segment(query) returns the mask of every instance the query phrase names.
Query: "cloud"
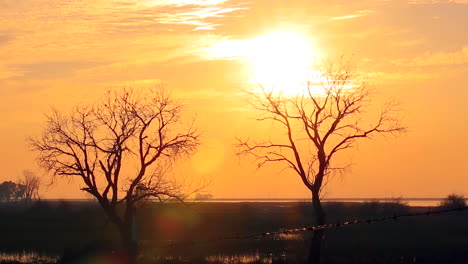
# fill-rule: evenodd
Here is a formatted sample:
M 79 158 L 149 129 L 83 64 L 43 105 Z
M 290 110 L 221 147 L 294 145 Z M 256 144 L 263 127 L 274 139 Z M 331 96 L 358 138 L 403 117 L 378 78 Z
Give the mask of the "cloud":
M 215 21 L 229 16 L 236 11 L 247 9 L 244 3 L 231 4 L 224 0 L 192 0 L 166 1 L 153 1 L 121 2 L 121 9 L 115 9 L 112 13 L 112 18 L 102 24 L 110 28 L 115 28 L 111 31 L 129 30 L 136 31 L 143 31 L 147 29 L 165 31 L 175 31 L 189 27 L 191 31 L 208 30 L 213 30 L 220 24 Z
M 409 4 L 430 4 L 447 3 L 464 4 L 468 4 L 468 0 L 409 0 L 408 3 Z
M 410 47 L 419 46 L 425 43 L 426 41 L 422 39 L 408 39 L 406 40 L 397 40 L 390 43 L 394 46 L 401 47 Z
M 437 73 L 425 72 L 417 70 L 412 71 L 406 71 L 384 72 L 385 71 L 371 72 L 363 73 L 367 80 L 369 80 L 374 83 L 383 83 L 396 82 L 414 80 L 428 80 L 436 78 L 440 78 L 441 74 Z
M 372 13 L 375 13 L 371 10 L 362 10 L 355 13 L 347 15 L 334 17 L 330 18 L 330 20 L 343 20 L 357 18 L 369 15 Z
M 228 2 L 228 0 L 160 0 L 156 1 L 152 0 L 142 0 L 144 1 L 139 1 L 141 5 L 150 6 L 170 6 L 168 5 L 177 6 L 185 6 L 190 5 L 205 6 L 209 6 L 222 4 Z
M 137 79 L 126 81 L 113 81 L 105 82 L 104 85 L 111 88 L 115 88 L 128 87 L 144 89 L 147 88 L 153 88 L 159 85 L 162 85 L 166 83 L 162 80 L 157 78 L 152 78 L 154 79 Z
M 460 50 L 452 52 L 427 52 L 422 55 L 412 58 L 407 58 L 395 60 L 394 59 L 393 63 L 400 66 L 416 67 L 437 66 L 452 66 L 463 65 L 468 64 L 468 46 L 463 46 Z
M 18 77 L 20 77 L 24 75 L 24 72 L 20 70 L 16 69 L 13 69 L 4 65 L 0 65 L 0 80 L 13 78 Z
M 467 76 L 468 72 L 468 67 L 458 67 L 456 68 L 440 68 L 436 69 L 410 68 L 402 68 L 391 70 L 384 71 L 380 71 L 362 72 L 362 76 L 366 78 L 365 79 L 373 84 L 405 83 L 416 82 L 430 82 L 438 79 L 443 80 L 451 81 L 458 80 Z
M 17 30 L 26 28 L 32 32 L 57 32 L 57 35 L 73 35 L 82 37 L 83 34 L 117 34 L 121 33 L 190 31 L 195 30 L 213 30 L 220 24 L 220 20 L 232 16 L 239 16 L 238 11 L 246 9 L 247 3 L 223 0 L 147 0 L 89 1 L 82 0 L 70 1 L 51 0 L 47 1 L 23 0 L 0 9 L 4 19 L 2 27 Z M 0 45 L 2 42 L 2 34 L 0 30 Z
M 22 74 L 19 75 L 9 77 L 11 78 L 20 79 L 34 79 L 38 80 L 43 79 L 52 79 L 65 78 L 70 76 L 76 70 L 89 68 L 100 65 L 105 64 L 104 62 L 84 61 L 70 61 L 44 61 L 36 63 L 28 64 L 10 65 L 10 68 L 15 69 Z
M 0 46 L 5 44 L 14 39 L 14 36 L 9 34 L 5 34 L 1 32 L 0 33 Z
M 194 31 L 201 30 L 212 30 L 218 25 L 205 20 L 212 18 L 219 18 L 224 16 L 228 13 L 244 9 L 245 8 L 239 7 L 230 7 L 226 8 L 220 7 L 205 7 L 201 8 L 194 8 L 185 12 L 175 13 L 169 13 L 161 14 L 160 17 L 155 19 L 158 23 L 165 24 L 176 24 L 191 25 L 195 26 Z

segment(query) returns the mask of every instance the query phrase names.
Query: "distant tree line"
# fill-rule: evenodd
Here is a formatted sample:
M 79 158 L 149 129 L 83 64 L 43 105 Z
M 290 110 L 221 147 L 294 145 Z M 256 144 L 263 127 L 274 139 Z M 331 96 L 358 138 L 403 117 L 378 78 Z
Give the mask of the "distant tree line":
M 26 170 L 23 173 L 22 178 L 16 183 L 12 181 L 5 181 L 0 184 L 0 202 L 21 201 L 30 201 L 40 198 L 39 193 L 40 182 L 40 178 L 35 175 L 32 171 Z
M 18 184 L 12 181 L 6 181 L 1 184 L 0 185 L 0 201 L 6 201 L 19 200 L 24 196 L 25 192 L 25 186 L 21 184 Z

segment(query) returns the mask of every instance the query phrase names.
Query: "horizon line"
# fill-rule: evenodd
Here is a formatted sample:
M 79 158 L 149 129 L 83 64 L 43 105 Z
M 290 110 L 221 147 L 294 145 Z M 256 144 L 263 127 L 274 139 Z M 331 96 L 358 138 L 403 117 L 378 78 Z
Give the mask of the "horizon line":
M 328 198 L 321 198 L 322 201 L 342 201 L 363 200 L 363 201 L 367 200 L 371 201 L 372 200 L 382 200 L 386 201 L 399 200 L 405 201 L 410 200 L 415 201 L 419 200 L 423 201 L 436 200 L 442 200 L 448 197 L 340 197 L 334 198 L 330 197 Z M 258 198 L 242 198 L 223 197 L 219 198 L 213 198 L 199 199 L 191 198 L 186 200 L 218 201 L 250 201 L 248 200 L 257 201 L 268 201 L 266 200 L 275 201 L 299 201 L 310 200 L 310 197 L 290 198 L 266 198 L 262 197 Z M 42 198 L 38 200 L 82 200 L 80 201 L 96 200 L 93 198 Z M 468 197 L 463 199 L 468 200 Z

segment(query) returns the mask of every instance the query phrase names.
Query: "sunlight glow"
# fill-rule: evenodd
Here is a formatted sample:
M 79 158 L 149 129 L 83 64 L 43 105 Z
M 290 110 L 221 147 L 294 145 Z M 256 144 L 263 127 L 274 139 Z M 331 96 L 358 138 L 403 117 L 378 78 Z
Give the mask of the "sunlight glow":
M 197 153 L 196 152 L 190 160 L 192 167 L 198 174 L 205 175 L 214 172 L 222 163 L 224 159 L 225 146 L 221 141 L 213 139 L 209 139 L 204 142 L 204 144 Z
M 312 44 L 311 39 L 295 31 L 279 31 L 254 38 L 242 40 L 231 40 L 229 39 L 220 41 L 211 47 L 209 51 L 209 56 L 213 58 L 234 59 L 242 60 L 247 62 L 249 66 L 249 82 L 255 84 L 261 84 L 265 90 L 290 96 L 293 95 L 302 94 L 307 86 L 307 82 L 315 79 L 321 76 L 319 72 L 316 72 L 311 69 L 314 60 L 317 56 L 317 52 Z

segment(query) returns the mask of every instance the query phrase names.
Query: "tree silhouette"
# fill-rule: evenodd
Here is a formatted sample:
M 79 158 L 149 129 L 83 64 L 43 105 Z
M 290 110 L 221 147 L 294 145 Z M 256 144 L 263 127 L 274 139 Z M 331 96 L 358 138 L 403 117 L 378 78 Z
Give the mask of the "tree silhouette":
M 444 199 L 440 202 L 439 207 L 441 207 L 443 209 L 447 209 L 462 208 L 466 206 L 466 202 L 464 197 L 463 195 L 455 194 L 456 193 L 448 195 L 445 199 Z
M 305 93 L 289 97 L 269 91 L 262 87 L 262 92 L 249 92 L 254 99 L 254 107 L 262 113 L 262 117 L 257 119 L 261 121 L 271 121 L 276 124 L 285 132 L 285 137 L 278 141 L 253 142 L 249 140 L 238 139 L 238 155 L 250 155 L 257 159 L 259 168 L 273 162 L 279 162 L 291 169 L 299 176 L 303 183 L 311 191 L 316 224 L 321 225 L 326 223 L 325 213 L 322 207 L 321 198 L 321 191 L 328 181 L 333 172 L 342 172 L 348 166 L 340 166 L 334 163 L 336 155 L 343 151 L 354 147 L 357 140 L 371 137 L 376 134 L 395 134 L 405 130 L 395 115 L 396 103 L 386 103 L 373 122 L 367 123 L 363 121 L 364 114 L 372 97 L 372 93 L 365 83 L 359 83 L 348 61 L 342 59 L 339 63 L 327 66 L 320 81 L 315 83 L 309 82 Z M 323 230 L 314 231 L 309 254 L 309 263 L 319 263 Z
M 23 188 L 17 184 L 11 181 L 6 181 L 1 184 L 0 185 L 0 201 L 8 202 L 12 200 L 17 200 L 21 198 L 19 197 L 22 197 L 24 192 L 24 188 Z
M 29 170 L 24 170 L 22 176 L 22 177 L 19 181 L 20 185 L 24 186 L 24 193 L 22 199 L 23 199 L 27 202 L 28 202 L 34 199 L 38 199 L 40 198 L 39 193 L 39 191 L 41 183 L 40 177 L 39 177 L 33 172 Z
M 16 183 L 12 181 L 6 181 L 0 184 L 0 201 L 6 201 L 4 202 L 15 201 L 22 201 L 29 202 L 33 199 L 38 199 L 39 195 L 40 179 L 32 171 L 26 170 L 23 173 L 23 177 Z
M 55 175 L 80 177 L 84 186 L 80 189 L 95 197 L 109 218 L 119 230 L 124 247 L 133 259 L 137 256 L 137 243 L 132 236 L 132 223 L 137 202 L 153 197 L 162 201 L 169 199 L 183 200 L 184 196 L 182 186 L 169 177 L 168 172 L 172 163 L 178 159 L 195 151 L 199 144 L 199 134 L 192 124 L 184 126 L 181 122 L 182 105 L 170 98 L 162 86 L 146 93 L 129 89 L 113 92 L 109 91 L 103 99 L 92 105 L 75 107 L 72 113 L 64 114 L 54 109 L 47 117 L 47 123 L 40 137 L 30 139 L 33 149 L 39 152 L 39 163 Z

